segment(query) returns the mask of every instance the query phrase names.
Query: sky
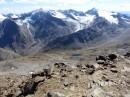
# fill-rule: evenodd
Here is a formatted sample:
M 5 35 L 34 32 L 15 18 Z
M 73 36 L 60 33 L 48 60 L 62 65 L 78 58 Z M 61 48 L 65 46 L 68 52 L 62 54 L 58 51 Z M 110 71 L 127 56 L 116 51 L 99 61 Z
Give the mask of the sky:
M 118 12 L 121 11 L 130 11 L 130 0 L 0 0 L 0 13 L 22 13 L 27 12 L 41 8 L 46 9 L 44 10 L 53 9 L 51 10 L 56 9 L 56 10 L 60 9 L 73 9 L 82 11 L 86 11 L 92 8 L 95 8 L 103 10 L 118 11 Z

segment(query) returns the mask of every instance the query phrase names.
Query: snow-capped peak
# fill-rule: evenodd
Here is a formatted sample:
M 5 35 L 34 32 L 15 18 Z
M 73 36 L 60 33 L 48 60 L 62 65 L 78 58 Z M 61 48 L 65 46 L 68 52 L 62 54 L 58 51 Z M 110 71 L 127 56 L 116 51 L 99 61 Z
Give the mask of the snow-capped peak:
M 1 14 L 0 15 L 0 22 L 1 22 L 5 19 L 7 18 Z
M 60 18 L 63 19 L 67 17 L 62 13 L 59 11 L 52 10 L 48 12 L 52 13 L 50 14 L 53 16 L 57 18 Z
M 111 23 L 119 24 L 118 23 L 118 19 L 113 17 L 113 15 L 117 15 L 117 13 L 116 12 L 112 12 L 104 10 L 98 10 L 98 15 L 101 17 L 103 17 Z
M 118 22 L 119 22 L 117 18 L 113 17 L 118 14 L 115 12 L 108 11 L 106 10 L 102 10 L 94 8 L 93 8 L 89 10 L 85 13 L 88 14 L 98 16 L 104 18 L 111 23 L 118 24 Z
M 91 26 L 91 22 L 92 24 L 95 18 L 95 16 L 93 15 L 86 14 L 86 16 L 74 16 L 73 14 L 74 17 L 77 21 L 78 22 L 77 25 L 76 31 L 78 31 L 88 27 Z
M 13 18 L 18 18 L 18 16 L 14 14 L 10 17 Z
M 88 14 L 93 15 L 97 15 L 97 11 L 99 11 L 95 8 L 93 8 L 89 10 L 85 13 Z
M 95 17 L 94 15 L 86 14 L 82 12 L 73 10 L 56 10 L 58 11 L 54 10 L 50 10 L 49 13 L 54 17 L 62 19 L 64 21 L 66 21 L 74 24 L 75 26 L 75 32 L 76 32 L 85 28 L 89 27 L 93 21 L 94 21 Z

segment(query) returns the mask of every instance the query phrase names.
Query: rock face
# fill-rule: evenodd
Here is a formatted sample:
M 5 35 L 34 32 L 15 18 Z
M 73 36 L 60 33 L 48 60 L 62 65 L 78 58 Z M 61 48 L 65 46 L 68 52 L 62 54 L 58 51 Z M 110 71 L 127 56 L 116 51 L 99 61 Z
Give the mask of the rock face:
M 19 30 L 19 26 L 13 21 L 9 19 L 6 19 L 2 22 L 0 31 L 1 31 L 0 46 L 1 47 L 11 47 L 9 48 L 15 47 L 12 45 L 17 43 L 15 42 L 18 42 L 20 34 L 19 32 L 18 34 Z
M 88 29 L 81 30 L 75 33 L 67 35 L 68 36 L 65 36 L 58 38 L 51 42 L 46 46 L 48 49 L 51 48 L 66 48 L 64 47 L 68 48 L 66 47 L 71 48 L 77 48 L 81 47 L 85 45 L 85 43 L 89 43 L 91 40 L 91 44 L 93 40 L 93 42 L 97 41 L 95 40 L 102 37 L 102 33 L 104 33 L 102 31 L 98 31 L 98 30 L 92 28 L 88 28 Z M 53 45 L 54 44 L 56 45 Z
M 43 70 L 39 72 L 35 72 L 28 76 L 20 76 L 12 75 L 0 76 L 0 87 L 0 97 L 128 97 L 125 95 L 129 95 L 130 88 L 130 84 L 129 79 L 130 78 L 128 69 L 130 69 L 130 65 L 129 67 L 128 62 L 130 63 L 129 59 L 125 58 L 125 57 L 114 54 L 109 54 L 105 56 L 100 55 L 95 59 L 97 60 L 101 59 L 99 60 L 108 61 L 106 60 L 112 61 L 112 63 L 107 65 L 94 63 L 93 64 L 84 64 L 76 65 L 76 66 L 72 68 L 71 65 L 68 65 L 64 63 L 56 63 L 51 65 L 51 67 L 44 69 Z

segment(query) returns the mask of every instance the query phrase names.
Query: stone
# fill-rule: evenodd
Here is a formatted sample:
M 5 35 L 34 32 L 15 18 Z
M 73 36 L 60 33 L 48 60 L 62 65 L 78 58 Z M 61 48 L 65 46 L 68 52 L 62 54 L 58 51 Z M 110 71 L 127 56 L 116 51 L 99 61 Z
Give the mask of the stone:
M 40 72 L 34 73 L 32 74 L 32 78 L 35 78 L 37 76 L 44 76 L 44 72 L 42 71 L 38 71 Z
M 123 56 L 127 57 L 130 57 L 130 51 L 128 52 Z
M 86 73 L 90 74 L 91 75 L 95 72 L 95 68 L 94 65 L 87 64 L 86 67 Z
M 109 54 L 108 57 L 110 61 L 115 61 L 113 60 L 117 59 L 117 55 L 115 54 Z
M 105 56 L 100 55 L 96 57 L 96 61 L 101 60 L 106 61 L 107 60 L 106 56 Z
M 65 95 L 61 93 L 57 92 L 48 92 L 47 95 L 47 97 L 65 97 Z
M 95 66 L 90 64 L 86 64 L 88 65 L 81 65 L 81 68 L 79 68 L 81 72 L 85 72 L 84 73 L 92 75 L 95 71 Z
M 45 77 L 42 77 L 38 76 L 36 77 L 35 77 L 34 81 L 37 83 L 41 81 L 44 81 L 45 79 Z
M 57 68 L 62 68 L 67 67 L 66 64 L 62 63 L 56 63 L 53 65 Z
M 102 60 L 97 60 L 97 64 L 106 64 L 106 61 Z
M 115 73 L 119 72 L 114 68 L 113 69 L 112 67 L 111 72 Z
M 22 88 L 22 94 L 20 94 L 25 96 L 29 94 L 33 94 L 36 88 L 35 86 L 36 86 L 34 81 L 32 80 L 28 81 L 30 82 L 25 83 L 25 84 Z

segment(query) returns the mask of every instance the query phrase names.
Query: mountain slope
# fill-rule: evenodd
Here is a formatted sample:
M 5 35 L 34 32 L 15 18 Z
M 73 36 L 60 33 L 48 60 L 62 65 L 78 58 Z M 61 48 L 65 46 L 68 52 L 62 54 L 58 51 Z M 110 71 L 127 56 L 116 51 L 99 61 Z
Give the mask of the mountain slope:
M 13 14 L 4 15 L 5 20 L 4 18 L 0 23 L 0 47 L 12 49 L 14 51 L 21 54 L 29 54 L 37 52 L 45 48 L 62 47 L 66 46 L 71 48 L 72 47 L 82 47 L 82 45 L 88 45 L 89 42 L 93 44 L 95 40 L 98 41 L 111 38 L 111 37 L 118 36 L 124 30 L 120 31 L 117 30 L 121 29 L 128 29 L 130 25 L 130 17 L 127 15 L 119 13 L 114 12 L 110 12 L 102 10 L 93 9 L 89 10 L 86 12 L 77 11 L 73 10 L 47 10 L 39 9 L 31 12 L 17 15 Z

